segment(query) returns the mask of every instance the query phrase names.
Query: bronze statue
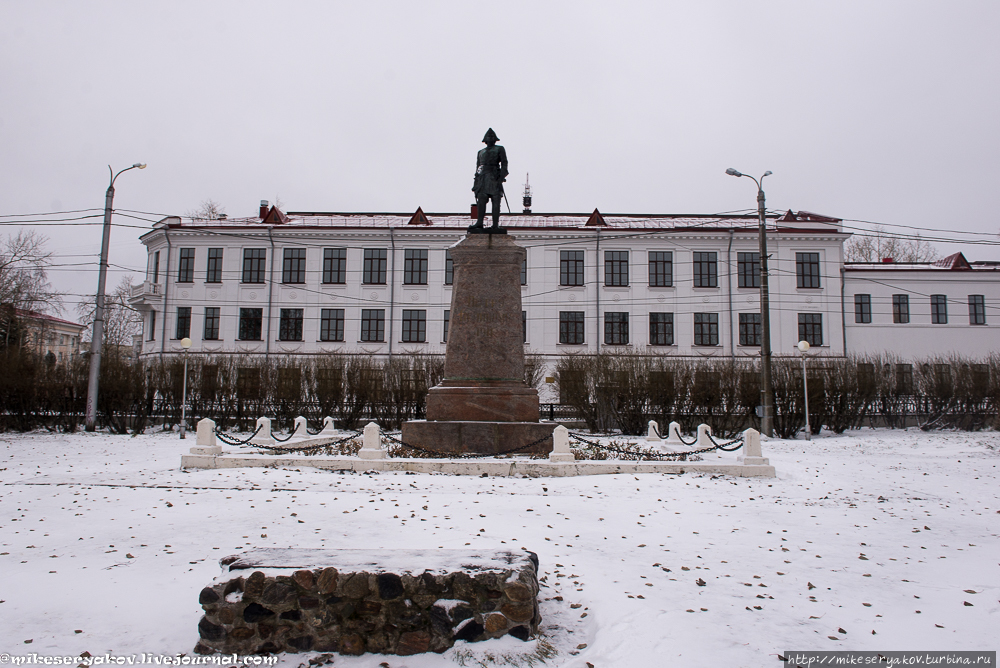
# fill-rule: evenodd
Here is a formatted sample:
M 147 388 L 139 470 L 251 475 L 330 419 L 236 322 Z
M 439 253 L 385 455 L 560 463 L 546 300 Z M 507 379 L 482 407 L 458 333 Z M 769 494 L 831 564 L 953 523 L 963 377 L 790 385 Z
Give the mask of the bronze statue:
M 478 214 L 477 222 L 468 230 L 482 230 L 487 200 L 492 200 L 492 223 L 491 231 L 501 231 L 499 220 L 501 205 L 500 201 L 504 196 L 503 184 L 508 174 L 508 163 L 504 147 L 496 145 L 498 138 L 493 129 L 489 128 L 482 141 L 488 146 L 479 151 L 477 157 L 477 166 L 474 179 L 473 191 L 476 199 Z

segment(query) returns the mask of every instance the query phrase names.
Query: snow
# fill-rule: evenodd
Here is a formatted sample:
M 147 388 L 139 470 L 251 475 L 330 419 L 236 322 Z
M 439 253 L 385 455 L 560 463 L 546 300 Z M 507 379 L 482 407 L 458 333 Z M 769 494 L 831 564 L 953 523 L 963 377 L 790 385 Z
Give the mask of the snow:
M 176 465 L 193 442 L 165 432 L 131 438 L 100 433 L 0 435 L 0 651 L 16 655 L 190 653 L 197 640 L 198 592 L 219 574 L 219 558 L 262 547 L 385 549 L 531 550 L 539 555 L 544 643 L 507 639 L 476 644 L 459 643 L 445 655 L 334 657 L 335 666 L 410 668 L 461 665 L 509 665 L 543 653 L 548 642 L 556 651 L 550 666 L 765 665 L 788 650 L 997 650 L 1000 633 L 1000 434 L 865 430 L 806 441 L 765 440 L 762 452 L 777 469 L 778 478 L 760 479 L 702 475 L 612 475 L 559 478 L 487 478 L 395 473 L 347 474 L 311 469 L 227 469 L 180 471 Z M 282 655 L 279 665 L 298 666 L 310 655 Z

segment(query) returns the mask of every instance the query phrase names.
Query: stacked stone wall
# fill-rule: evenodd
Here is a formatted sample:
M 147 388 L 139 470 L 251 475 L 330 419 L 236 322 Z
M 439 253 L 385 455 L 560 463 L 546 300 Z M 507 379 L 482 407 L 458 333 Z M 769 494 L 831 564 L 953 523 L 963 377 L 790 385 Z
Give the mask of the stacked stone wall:
M 526 641 L 537 633 L 540 617 L 538 609 L 537 557 L 530 553 L 530 559 L 522 559 L 509 570 L 463 571 L 444 573 L 343 572 L 331 567 L 282 571 L 273 568 L 219 581 L 203 589 L 198 597 L 205 613 L 198 626 L 200 640 L 194 650 L 200 654 L 246 654 L 314 651 L 330 651 L 356 656 L 366 652 L 403 655 L 447 651 L 456 640 L 479 641 L 509 634 Z M 227 557 L 222 564 L 233 563 L 238 557 Z

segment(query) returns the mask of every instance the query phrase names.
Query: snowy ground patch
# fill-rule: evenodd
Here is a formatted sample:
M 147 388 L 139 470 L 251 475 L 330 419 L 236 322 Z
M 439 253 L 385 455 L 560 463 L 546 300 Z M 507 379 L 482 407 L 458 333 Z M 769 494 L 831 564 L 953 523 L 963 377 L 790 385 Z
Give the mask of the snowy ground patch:
M 765 441 L 764 452 L 779 473 L 773 480 L 700 475 L 623 475 L 570 478 L 483 478 L 395 473 L 343 474 L 315 470 L 237 469 L 180 471 L 176 464 L 194 441 L 163 433 L 132 437 L 86 434 L 0 434 L 0 651 L 16 655 L 190 653 L 197 640 L 198 592 L 219 574 L 218 558 L 253 547 L 354 548 L 525 548 L 539 553 L 544 642 L 522 643 L 514 638 L 457 646 L 444 655 L 333 657 L 333 666 L 404 668 L 464 665 L 630 666 L 771 665 L 784 650 L 997 650 L 1000 633 L 1000 435 L 993 433 L 934 433 L 863 430 L 811 441 Z M 298 666 L 310 655 L 283 655 L 279 665 Z

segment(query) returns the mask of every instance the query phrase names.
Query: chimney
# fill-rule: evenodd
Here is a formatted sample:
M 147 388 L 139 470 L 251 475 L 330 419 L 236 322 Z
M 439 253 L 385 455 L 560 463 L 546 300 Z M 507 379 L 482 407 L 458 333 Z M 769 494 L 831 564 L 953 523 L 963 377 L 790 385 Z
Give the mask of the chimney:
M 269 207 L 269 202 L 266 200 L 260 200 L 259 218 L 264 219 L 268 213 Z
M 882 259 L 882 263 L 889 264 L 893 263 L 894 259 L 891 257 L 886 257 Z
M 474 204 L 471 204 L 471 209 L 470 213 L 472 219 L 478 219 L 478 206 L 476 203 L 472 203 Z

